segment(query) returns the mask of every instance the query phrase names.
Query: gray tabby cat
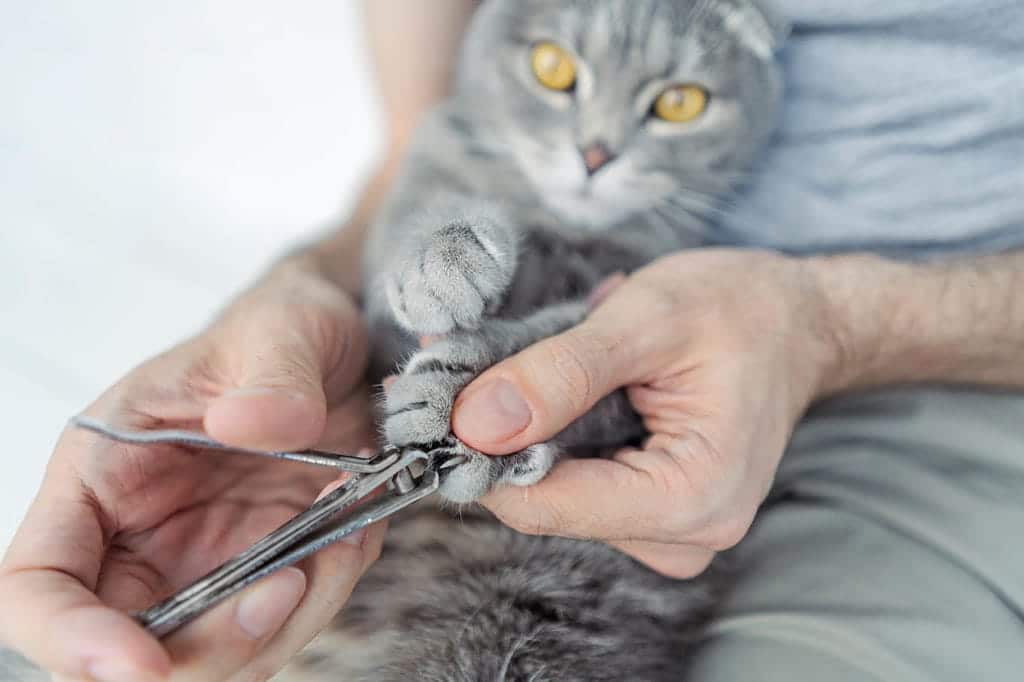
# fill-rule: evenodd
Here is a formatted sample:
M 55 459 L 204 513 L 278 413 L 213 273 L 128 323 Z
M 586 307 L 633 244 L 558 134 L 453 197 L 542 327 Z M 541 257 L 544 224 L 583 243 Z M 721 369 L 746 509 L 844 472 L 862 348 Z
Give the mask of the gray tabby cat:
M 449 414 L 455 395 L 473 377 L 502 358 L 578 322 L 586 313 L 585 297 L 605 276 L 637 268 L 662 254 L 708 242 L 715 209 L 743 177 L 771 133 L 781 95 L 780 76 L 773 56 L 784 30 L 749 0 L 486 0 L 469 28 L 452 97 L 422 123 L 402 173 L 374 228 L 366 259 L 366 309 L 374 339 L 373 371 L 380 377 L 411 356 L 386 394 L 384 434 L 394 445 L 428 444 L 449 439 Z M 382 557 L 359 584 L 334 626 L 313 642 L 279 678 L 290 681 L 679 680 L 691 645 L 714 602 L 713 577 L 682 583 L 661 577 L 600 543 L 519 535 L 479 509 L 466 509 L 457 517 L 425 504 L 392 523 Z M 529 485 L 543 477 L 563 451 L 623 445 L 643 435 L 643 426 L 620 392 L 612 395 L 552 441 L 514 456 L 493 459 L 461 446 L 469 460 L 446 476 L 441 494 L 452 502 L 471 502 L 496 484 Z M 11 654 L 0 654 L 0 679 L 32 680 L 28 666 Z M 415 353 L 420 334 L 446 334 L 443 340 Z
M 580 321 L 586 313 L 585 297 L 601 280 L 682 248 L 707 243 L 716 207 L 741 180 L 772 131 L 782 91 L 774 54 L 784 29 L 749 0 L 486 0 L 476 14 L 461 55 L 453 96 L 422 123 L 402 174 L 375 224 L 366 259 L 366 306 L 376 351 L 371 370 L 380 377 L 411 355 L 386 393 L 384 434 L 393 445 L 430 444 L 449 439 L 449 414 L 456 394 L 475 376 L 504 357 Z M 520 535 L 475 508 L 456 516 L 424 504 L 392 523 L 382 557 L 359 584 L 334 626 L 315 640 L 279 678 L 291 681 L 528 681 L 679 680 L 685 667 L 686 653 L 714 603 L 713 577 L 682 583 L 661 577 L 602 544 Z M 446 475 L 441 492 L 450 502 L 471 502 L 497 484 L 529 485 L 543 478 L 563 451 L 621 446 L 643 436 L 643 426 L 621 391 L 607 398 L 553 440 L 509 457 L 491 458 L 457 444 L 469 460 Z M 0 680 L 34 680 L 46 677 L 12 653 L 0 651 Z M 444 339 L 415 354 L 417 335 L 446 335 Z
M 487 0 L 468 31 L 451 98 L 428 117 L 419 130 L 400 178 L 374 226 L 366 258 L 365 302 L 376 353 L 371 370 L 379 377 L 405 361 L 385 395 L 383 432 L 393 445 L 453 443 L 448 421 L 455 396 L 472 378 L 502 358 L 580 321 L 587 312 L 585 297 L 605 276 L 637 268 L 663 254 L 710 241 L 711 219 L 722 200 L 742 179 L 773 130 L 782 88 L 774 55 L 784 29 L 748 0 Z M 662 578 L 599 543 L 519 535 L 477 509 L 456 517 L 428 504 L 392 524 L 382 558 L 362 581 L 334 627 L 320 637 L 291 668 L 289 680 L 677 680 L 685 660 L 685 653 L 713 601 L 707 579 L 682 583 Z M 643 425 L 620 390 L 552 440 L 508 457 L 491 458 L 456 443 L 468 460 L 445 475 L 441 496 L 455 503 L 472 502 L 495 485 L 529 485 L 541 479 L 565 450 L 589 452 L 628 443 L 644 435 Z M 445 335 L 418 352 L 418 335 Z
M 366 306 L 376 350 L 375 371 L 389 371 L 416 348 L 416 336 L 445 334 L 445 339 L 412 356 L 386 394 L 384 434 L 395 445 L 438 443 L 449 436 L 449 413 L 456 393 L 485 368 L 528 345 L 578 323 L 588 309 L 583 299 L 602 279 L 618 271 L 628 272 L 662 255 L 705 241 L 711 212 L 747 170 L 773 128 L 781 86 L 773 54 L 779 32 L 756 7 L 744 0 L 657 0 L 529 1 L 485 1 L 468 33 L 451 99 L 432 114 L 419 130 L 401 176 L 375 224 L 366 256 Z M 472 502 L 495 484 L 531 485 L 544 476 L 563 450 L 621 445 L 643 435 L 642 424 L 619 391 L 553 440 L 510 457 L 492 458 L 464 449 L 469 461 L 446 476 L 441 494 L 452 502 Z

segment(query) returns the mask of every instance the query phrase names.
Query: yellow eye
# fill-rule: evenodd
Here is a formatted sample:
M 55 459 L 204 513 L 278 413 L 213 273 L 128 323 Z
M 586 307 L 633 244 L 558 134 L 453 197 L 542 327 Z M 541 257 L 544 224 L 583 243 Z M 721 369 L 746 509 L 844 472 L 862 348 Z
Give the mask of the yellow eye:
M 705 111 L 709 97 L 707 91 L 697 85 L 677 85 L 668 88 L 659 95 L 653 106 L 653 113 L 659 118 L 666 121 L 676 123 L 688 122 L 696 118 Z
M 534 74 L 540 84 L 551 90 L 566 91 L 572 88 L 576 80 L 576 67 L 573 59 L 568 53 L 556 44 L 549 42 L 541 42 L 534 46 L 531 55 L 531 66 Z

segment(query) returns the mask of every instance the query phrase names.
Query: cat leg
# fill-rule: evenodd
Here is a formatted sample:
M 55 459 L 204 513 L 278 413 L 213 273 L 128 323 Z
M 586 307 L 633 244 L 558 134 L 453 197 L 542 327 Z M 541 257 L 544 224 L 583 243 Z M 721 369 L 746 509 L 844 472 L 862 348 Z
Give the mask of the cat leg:
M 518 229 L 503 211 L 488 202 L 455 196 L 445 199 L 435 200 L 402 218 L 403 224 L 390 229 L 397 243 L 391 245 L 394 251 L 376 284 L 383 289 L 383 300 L 392 318 L 403 328 L 414 335 L 440 335 L 459 329 L 476 329 L 485 315 L 495 311 L 501 304 L 515 274 L 518 246 Z

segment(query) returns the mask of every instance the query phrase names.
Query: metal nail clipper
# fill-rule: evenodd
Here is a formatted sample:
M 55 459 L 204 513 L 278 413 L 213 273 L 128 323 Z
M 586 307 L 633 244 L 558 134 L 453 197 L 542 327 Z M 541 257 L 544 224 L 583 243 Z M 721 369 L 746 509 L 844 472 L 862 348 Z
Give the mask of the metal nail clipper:
M 465 460 L 446 443 L 427 448 L 385 448 L 369 459 L 323 451 L 271 452 L 231 447 L 195 432 L 183 430 L 157 430 L 141 431 L 121 430 L 87 417 L 77 416 L 70 421 L 73 426 L 89 430 L 116 441 L 135 444 L 169 444 L 245 455 L 267 457 L 331 468 L 352 474 L 348 480 L 284 524 L 214 570 L 157 604 L 137 614 L 136 619 L 157 637 L 165 636 L 194 619 L 223 600 L 256 581 L 282 568 L 292 565 L 345 536 L 386 517 L 437 491 L 442 472 Z M 382 486 L 387 487 L 383 493 L 370 499 L 370 494 Z

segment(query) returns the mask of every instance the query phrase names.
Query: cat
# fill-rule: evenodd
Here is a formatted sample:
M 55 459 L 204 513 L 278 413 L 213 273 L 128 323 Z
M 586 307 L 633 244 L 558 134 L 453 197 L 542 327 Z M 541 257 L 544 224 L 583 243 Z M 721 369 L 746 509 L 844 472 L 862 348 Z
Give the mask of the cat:
M 364 307 L 372 335 L 371 377 L 401 371 L 384 395 L 383 438 L 397 446 L 451 442 L 449 415 L 456 393 L 484 369 L 528 345 L 576 324 L 587 314 L 586 296 L 608 275 L 634 270 L 666 253 L 714 242 L 714 215 L 744 178 L 772 133 L 783 93 L 777 54 L 787 28 L 755 0 L 483 0 L 466 34 L 450 98 L 425 118 L 412 143 L 405 164 L 371 231 L 365 259 Z M 480 508 L 461 506 L 456 514 L 438 504 L 420 503 L 392 521 L 381 558 L 359 583 L 339 616 L 276 679 L 292 682 L 434 680 L 679 680 L 693 644 L 728 582 L 720 562 L 698 579 L 682 582 L 665 578 L 601 543 L 517 534 Z M 621 391 L 611 394 L 554 439 L 511 456 L 492 458 L 456 443 L 466 462 L 444 473 L 440 494 L 450 503 L 470 503 L 496 485 L 529 485 L 540 480 L 566 451 L 578 455 L 633 442 L 644 435 L 643 425 Z M 13 652 L 0 653 L 0 679 L 46 679 Z M 417 351 L 419 335 L 441 336 L 441 340 Z
M 451 404 L 461 388 L 487 367 L 530 344 L 578 323 L 587 312 L 585 297 L 605 276 L 638 268 L 664 254 L 707 242 L 716 204 L 736 186 L 773 130 L 782 82 L 773 52 L 780 36 L 776 23 L 748 0 L 625 1 L 559 2 L 494 0 L 483 3 L 467 33 L 451 98 L 429 115 L 419 129 L 395 185 L 371 229 L 365 260 L 364 304 L 373 342 L 372 372 L 379 377 L 409 358 L 384 397 L 383 433 L 396 446 L 431 444 L 448 438 Z M 621 391 L 610 395 L 558 437 L 511 456 L 491 458 L 462 446 L 467 462 L 446 474 L 440 494 L 451 502 L 472 502 L 496 484 L 531 485 L 544 476 L 565 450 L 591 451 L 632 442 L 644 434 L 643 426 Z M 442 340 L 413 354 L 420 335 L 444 335 Z
M 745 176 L 773 133 L 783 91 L 777 55 L 786 27 L 751 0 L 485 0 L 475 14 L 458 61 L 452 95 L 421 123 L 392 192 L 373 223 L 365 258 L 364 304 L 374 348 L 370 371 L 376 378 L 400 370 L 383 397 L 383 438 L 396 446 L 453 442 L 448 420 L 456 393 L 483 370 L 527 345 L 577 324 L 587 313 L 586 297 L 606 276 L 639 268 L 664 254 L 714 242 L 714 216 Z M 712 608 L 721 580 L 709 575 L 687 583 L 666 579 L 598 542 L 519 535 L 480 509 L 462 507 L 458 516 L 428 503 L 407 511 L 392 524 L 381 560 L 371 568 L 334 624 L 296 660 L 283 680 L 677 680 L 689 647 Z M 440 497 L 458 505 L 474 501 L 496 485 L 530 485 L 541 479 L 565 452 L 591 454 L 643 438 L 644 426 L 621 390 L 607 397 L 555 438 L 511 456 L 491 458 L 456 442 L 465 462 L 444 473 Z M 421 334 L 440 339 L 418 351 Z
M 449 413 L 455 396 L 474 376 L 511 353 L 574 324 L 586 315 L 586 295 L 608 275 L 636 269 L 666 253 L 714 242 L 714 216 L 748 171 L 772 133 L 783 93 L 777 54 L 787 28 L 754 0 L 483 0 L 466 35 L 450 99 L 428 115 L 417 131 L 402 172 L 373 226 L 365 260 L 365 310 L 373 338 L 372 376 L 402 371 L 385 394 L 383 434 L 394 445 L 429 444 L 449 438 Z M 477 507 L 460 507 L 457 513 L 423 502 L 392 521 L 381 557 L 361 580 L 338 617 L 276 678 L 286 682 L 395 681 L 679 680 L 684 675 L 688 653 L 728 582 L 720 561 L 696 581 L 671 581 L 599 542 L 519 535 Z M 460 445 L 467 461 L 445 474 L 440 494 L 451 503 L 470 503 L 495 485 L 530 485 L 544 476 L 562 455 L 629 443 L 644 435 L 640 419 L 618 391 L 552 440 L 510 457 L 491 458 Z M 12 652 L 0 652 L 0 679 L 27 680 L 47 678 Z M 443 339 L 417 352 L 420 334 L 443 335 Z

